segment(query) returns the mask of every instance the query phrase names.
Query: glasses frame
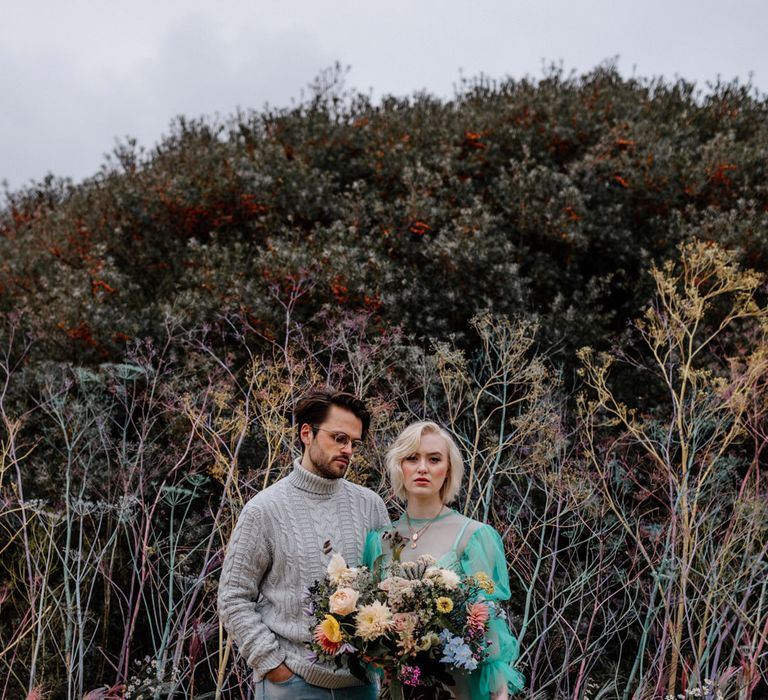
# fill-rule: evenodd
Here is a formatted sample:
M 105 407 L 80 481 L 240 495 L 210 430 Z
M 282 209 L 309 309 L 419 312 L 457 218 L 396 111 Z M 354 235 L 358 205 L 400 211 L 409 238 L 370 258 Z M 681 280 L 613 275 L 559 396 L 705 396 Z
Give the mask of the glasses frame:
M 310 426 L 316 431 L 322 431 L 330 434 L 337 445 L 341 447 L 345 447 L 348 445 L 352 448 L 353 452 L 357 452 L 364 446 L 364 442 L 359 439 L 354 439 L 342 431 L 336 431 L 323 428 L 315 425 Z

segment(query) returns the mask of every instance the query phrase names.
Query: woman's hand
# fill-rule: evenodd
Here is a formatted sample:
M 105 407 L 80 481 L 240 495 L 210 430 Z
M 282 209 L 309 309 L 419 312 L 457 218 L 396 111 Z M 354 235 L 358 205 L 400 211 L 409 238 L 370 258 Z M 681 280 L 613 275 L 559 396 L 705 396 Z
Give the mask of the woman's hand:
M 506 685 L 500 689 L 491 693 L 491 700 L 508 700 L 509 697 Z

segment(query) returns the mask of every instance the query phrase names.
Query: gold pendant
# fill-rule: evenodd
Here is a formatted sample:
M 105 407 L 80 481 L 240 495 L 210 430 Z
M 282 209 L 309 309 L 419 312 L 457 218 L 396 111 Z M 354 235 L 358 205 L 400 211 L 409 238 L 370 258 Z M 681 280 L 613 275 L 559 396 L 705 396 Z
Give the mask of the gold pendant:
M 414 540 L 411 545 L 411 548 L 414 549 L 417 547 L 417 544 Z

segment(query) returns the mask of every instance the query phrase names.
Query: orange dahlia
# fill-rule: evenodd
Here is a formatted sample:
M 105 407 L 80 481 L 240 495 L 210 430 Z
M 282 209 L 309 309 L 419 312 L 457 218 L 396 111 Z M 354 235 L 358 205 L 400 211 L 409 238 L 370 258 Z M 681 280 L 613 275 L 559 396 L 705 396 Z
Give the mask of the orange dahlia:
M 318 624 L 314 631 L 314 640 L 318 643 L 325 653 L 333 655 L 336 654 L 342 645 L 342 635 L 338 621 L 331 615 L 326 615 L 323 621 Z

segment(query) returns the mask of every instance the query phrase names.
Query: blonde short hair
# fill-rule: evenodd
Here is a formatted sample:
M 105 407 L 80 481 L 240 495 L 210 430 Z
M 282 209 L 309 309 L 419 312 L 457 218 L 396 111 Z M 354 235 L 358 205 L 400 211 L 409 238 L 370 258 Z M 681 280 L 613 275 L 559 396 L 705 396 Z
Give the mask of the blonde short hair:
M 464 466 L 461 453 L 451 435 L 442 427 L 432 421 L 421 421 L 407 426 L 397 437 L 386 454 L 385 462 L 389 477 L 391 486 L 396 497 L 403 501 L 407 501 L 407 493 L 405 489 L 401 465 L 404 458 L 418 450 L 423 435 L 431 433 L 436 434 L 443 438 L 446 444 L 449 462 L 449 469 L 444 483 L 440 491 L 441 500 L 444 504 L 449 503 L 455 499 L 460 490 L 464 472 Z

